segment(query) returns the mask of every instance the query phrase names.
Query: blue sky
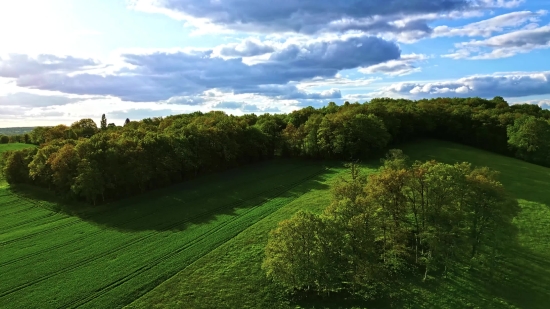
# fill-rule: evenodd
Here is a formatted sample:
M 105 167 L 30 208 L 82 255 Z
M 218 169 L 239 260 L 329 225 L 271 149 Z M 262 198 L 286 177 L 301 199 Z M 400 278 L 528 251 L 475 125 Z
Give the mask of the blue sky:
M 364 102 L 376 97 L 387 97 L 415 99 L 437 97 L 502 96 L 511 103 L 530 103 L 550 108 L 550 8 L 550 0 L 375 0 L 367 1 L 303 0 L 299 1 L 223 0 L 202 1 L 190 0 L 19 0 L 0 3 L 0 127 L 69 124 L 81 118 L 99 119 L 104 112 L 109 121 L 120 124 L 127 118 L 134 119 L 196 111 L 223 110 L 230 114 L 287 112 L 310 105 L 318 107 L 331 102 Z

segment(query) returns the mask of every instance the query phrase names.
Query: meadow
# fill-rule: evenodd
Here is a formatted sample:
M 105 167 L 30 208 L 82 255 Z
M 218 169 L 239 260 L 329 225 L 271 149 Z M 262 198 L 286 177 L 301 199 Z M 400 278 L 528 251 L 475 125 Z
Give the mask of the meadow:
M 510 239 L 509 249 L 502 258 L 498 270 L 493 274 L 459 265 L 440 283 L 412 281 L 403 283 L 401 301 L 395 308 L 541 308 L 547 308 L 550 296 L 550 195 L 547 191 L 550 186 L 550 169 L 492 153 L 453 143 L 429 140 L 404 144 L 400 148 L 414 160 L 436 160 L 447 163 L 469 161 L 475 166 L 487 166 L 501 172 L 500 180 L 508 191 L 518 199 L 522 210 L 515 223 L 518 229 L 517 239 Z M 265 273 L 261 268 L 268 231 L 275 227 L 279 221 L 291 217 L 297 210 L 305 209 L 320 213 L 330 202 L 330 192 L 324 189 L 310 191 L 248 228 L 237 236 L 201 258 L 178 274 L 131 304 L 126 308 L 390 308 L 388 301 L 366 302 L 339 297 L 331 298 L 308 297 L 300 299 L 290 298 L 266 278 Z M 374 173 L 379 165 L 378 159 L 363 165 L 363 173 Z M 327 186 L 335 178 L 326 180 Z
M 257 222 L 313 188 L 322 187 L 319 181 L 331 173 L 324 164 L 296 160 L 263 163 L 219 174 L 213 174 L 197 180 L 97 208 L 82 205 L 83 211 L 67 214 L 64 207 L 49 199 L 41 199 L 37 191 L 24 187 L 11 188 L 7 186 L 0 187 L 0 245 L 2 254 L 0 258 L 0 308 L 116 308 L 125 305 Z
M 181 184 L 97 207 L 76 204 L 68 208 L 49 194 L 30 187 L 0 185 L 0 308 L 197 308 L 387 308 L 387 302 L 365 303 L 352 299 L 311 297 L 300 299 L 290 297 L 267 279 L 261 265 L 268 233 L 280 221 L 303 209 L 319 212 L 330 203 L 330 183 L 347 171 L 340 162 L 331 162 L 278 159 L 206 176 Z M 546 308 L 550 297 L 550 196 L 547 192 L 550 182 L 550 169 L 453 143 L 426 140 L 407 144 L 401 147 L 410 158 L 422 160 L 434 159 L 448 163 L 467 161 L 477 166 L 488 166 L 501 172 L 501 182 L 519 200 L 522 210 L 515 223 L 518 229 L 517 239 L 510 239 L 510 245 L 496 274 L 473 270 L 460 265 L 441 283 L 404 282 L 401 308 Z M 378 159 L 363 164 L 364 173 L 373 173 L 379 165 Z

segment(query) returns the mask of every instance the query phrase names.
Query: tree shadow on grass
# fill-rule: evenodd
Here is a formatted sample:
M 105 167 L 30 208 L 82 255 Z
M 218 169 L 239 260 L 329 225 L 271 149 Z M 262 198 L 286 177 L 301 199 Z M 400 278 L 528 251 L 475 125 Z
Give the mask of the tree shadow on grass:
M 12 186 L 9 190 L 23 198 L 31 199 L 35 202 L 47 203 L 47 207 L 55 211 L 78 217 L 87 222 L 124 231 L 142 231 L 146 230 L 167 231 L 185 230 L 189 225 L 206 223 L 216 219 L 222 215 L 236 216 L 264 206 L 267 214 L 274 211 L 289 201 L 313 190 L 324 190 L 329 187 L 322 182 L 335 172 L 327 167 L 340 165 L 335 162 L 329 162 L 279 159 L 267 162 L 257 163 L 219 173 L 207 175 L 186 182 L 95 207 L 82 203 L 68 202 L 56 197 L 46 190 L 24 185 Z
M 488 271 L 475 268 L 469 269 L 465 268 L 453 271 L 445 279 L 438 275 L 433 279 L 424 283 L 418 278 L 407 278 L 398 301 L 393 303 L 387 299 L 379 299 L 375 301 L 367 301 L 344 294 L 336 294 L 329 297 L 314 295 L 302 295 L 293 299 L 293 304 L 305 309 L 373 308 L 413 308 L 418 309 L 441 308 L 451 308 L 455 309 L 468 308 L 512 308 L 547 309 L 550 301 L 550 261 L 545 257 L 532 252 L 524 248 L 517 248 L 509 251 L 505 262 L 496 269 L 492 274 Z

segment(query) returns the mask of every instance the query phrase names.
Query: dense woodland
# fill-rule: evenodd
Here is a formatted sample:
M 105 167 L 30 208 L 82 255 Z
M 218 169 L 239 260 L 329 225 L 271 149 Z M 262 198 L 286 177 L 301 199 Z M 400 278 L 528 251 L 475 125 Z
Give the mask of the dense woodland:
M 362 104 L 345 102 L 341 107 L 332 102 L 321 108 L 307 107 L 288 114 L 273 114 L 233 116 L 220 111 L 200 112 L 134 121 L 127 120 L 123 126 L 109 125 L 104 114 L 99 127 L 92 119 L 82 119 L 69 126 L 37 127 L 27 134 L 3 137 L 2 142 L 16 141 L 37 144 L 36 148 L 3 153 L 1 171 L 10 184 L 25 183 L 48 188 L 63 196 L 87 201 L 94 204 L 135 194 L 176 183 L 201 175 L 279 156 L 315 159 L 339 159 L 348 160 L 365 159 L 381 155 L 393 144 L 426 137 L 452 141 L 515 157 L 541 165 L 550 166 L 550 112 L 535 105 L 510 105 L 499 96 L 491 100 L 476 98 L 440 98 L 415 101 L 381 98 Z

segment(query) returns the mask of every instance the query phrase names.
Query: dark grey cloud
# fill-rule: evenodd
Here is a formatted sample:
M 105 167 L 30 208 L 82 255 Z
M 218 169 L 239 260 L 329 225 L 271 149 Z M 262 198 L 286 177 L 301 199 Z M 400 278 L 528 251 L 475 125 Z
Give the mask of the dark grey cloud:
M 18 78 L 22 76 L 58 72 L 73 72 L 88 67 L 97 65 L 97 62 L 92 59 L 88 59 L 72 57 L 71 56 L 61 57 L 53 55 L 42 54 L 35 57 L 30 57 L 24 54 L 11 54 L 7 57 L 0 57 L 0 77 L 14 78 Z
M 58 105 L 64 105 L 76 102 L 83 99 L 72 98 L 61 96 L 50 96 L 34 94 L 30 93 L 20 92 L 18 93 L 11 93 L 0 97 L 0 106 L 6 105 L 10 105 L 22 107 L 42 107 Z
M 110 75 L 103 76 L 88 73 L 73 75 L 54 73 L 22 76 L 16 80 L 17 86 L 46 90 L 54 90 L 70 94 L 109 95 L 132 101 L 151 101 L 166 100 L 174 96 L 183 96 L 194 95 L 213 88 L 244 93 L 250 88 L 255 89 L 252 93 L 262 90 L 261 85 L 284 85 L 291 81 L 299 81 L 316 77 L 333 77 L 341 70 L 369 66 L 400 57 L 400 49 L 396 44 L 376 37 L 363 36 L 337 40 L 313 42 L 289 45 L 273 52 L 267 61 L 251 65 L 244 64 L 241 58 L 225 59 L 213 56 L 213 50 L 174 53 L 158 52 L 146 54 L 134 54 L 128 53 L 121 55 L 125 62 L 134 66 L 134 70 L 125 69 Z M 336 97 L 338 93 L 332 93 L 330 97 Z M 296 92 L 294 88 L 287 89 Z
M 394 84 L 388 87 L 383 88 L 378 92 L 372 94 L 371 97 L 390 96 L 400 96 L 416 98 L 433 97 L 471 97 L 476 96 L 490 98 L 496 96 L 511 97 L 520 97 L 534 95 L 543 95 L 550 94 L 550 71 L 535 73 L 512 73 L 496 75 L 479 75 L 458 79 L 457 81 L 414 83 L 407 82 Z
M 214 24 L 237 30 L 272 32 L 273 31 L 290 31 L 306 33 L 313 33 L 326 28 L 329 24 L 340 21 L 350 21 L 341 30 L 363 30 L 361 23 L 375 16 L 391 16 L 449 12 L 455 10 L 463 10 L 472 7 L 472 0 L 379 0 L 357 1 L 312 0 L 290 1 L 225 0 L 209 1 L 181 0 L 163 0 L 159 1 L 143 0 L 137 0 L 145 7 L 155 7 L 184 15 L 188 19 L 194 18 L 208 21 Z M 389 24 L 385 23 L 380 25 L 387 28 Z

